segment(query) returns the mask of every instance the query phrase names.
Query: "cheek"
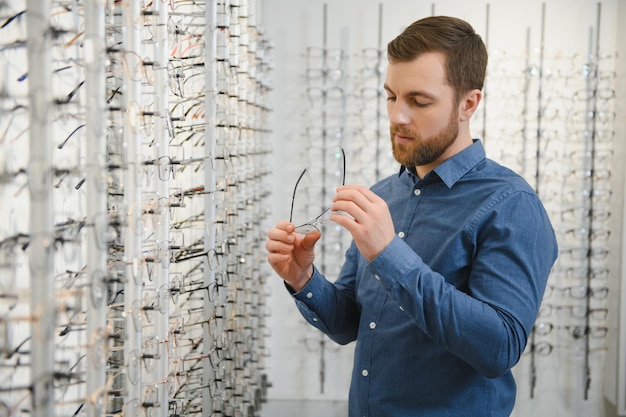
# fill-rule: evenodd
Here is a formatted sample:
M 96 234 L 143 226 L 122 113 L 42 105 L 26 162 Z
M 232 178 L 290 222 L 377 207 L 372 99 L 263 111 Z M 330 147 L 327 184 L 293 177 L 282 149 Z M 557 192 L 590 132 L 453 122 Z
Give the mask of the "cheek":
M 437 134 L 447 127 L 449 121 L 449 117 L 444 117 L 442 112 L 430 111 L 432 112 L 422 113 L 413 118 L 415 129 L 423 138 L 427 138 Z

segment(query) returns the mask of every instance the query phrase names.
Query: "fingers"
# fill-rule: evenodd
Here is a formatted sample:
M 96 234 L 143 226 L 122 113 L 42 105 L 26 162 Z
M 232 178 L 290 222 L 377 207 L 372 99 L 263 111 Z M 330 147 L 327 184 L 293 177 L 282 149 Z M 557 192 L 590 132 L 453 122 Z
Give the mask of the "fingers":
M 384 201 L 369 189 L 362 186 L 342 186 L 337 188 L 337 193 L 333 200 L 333 205 L 330 209 L 336 212 L 341 211 L 349 214 L 352 218 L 358 222 L 363 220 L 365 216 L 372 213 Z
M 286 254 L 290 253 L 295 249 L 296 245 L 306 251 L 312 251 L 316 242 L 318 241 L 322 234 L 317 230 L 311 231 L 299 240 L 295 232 L 295 226 L 293 223 L 285 221 L 280 221 L 275 227 L 269 230 L 267 234 L 268 238 L 265 245 L 268 252 L 273 253 L 281 253 Z
M 321 232 L 317 230 L 313 230 L 305 235 L 302 239 L 301 244 L 302 249 L 306 251 L 312 251 L 314 248 L 315 243 L 318 241 L 321 236 Z
M 294 244 L 292 243 L 275 240 L 266 240 L 265 246 L 267 251 L 271 254 L 287 254 L 291 253 L 294 249 Z
M 295 226 L 293 223 L 286 221 L 279 221 L 276 226 L 268 231 L 267 235 L 268 239 L 273 240 L 285 242 L 293 242 L 295 239 L 295 233 L 294 235 Z
M 268 239 L 265 245 L 268 252 L 273 253 L 289 253 L 293 251 L 296 238 L 294 231 L 295 227 L 292 223 L 285 221 L 280 221 L 276 226 L 268 231 L 267 234 Z
M 275 227 L 277 229 L 283 230 L 289 233 L 293 232 L 295 230 L 295 226 L 296 225 L 291 222 L 284 220 L 282 220 L 277 223 Z
M 337 187 L 335 199 L 339 198 L 338 197 L 351 195 L 353 196 L 358 194 L 364 198 L 371 203 L 374 203 L 382 201 L 380 197 L 368 188 L 363 186 L 357 185 L 345 185 Z
M 281 264 L 288 262 L 291 260 L 291 254 L 287 253 L 271 253 L 267 255 L 267 260 L 269 264 L 273 267 L 277 267 Z

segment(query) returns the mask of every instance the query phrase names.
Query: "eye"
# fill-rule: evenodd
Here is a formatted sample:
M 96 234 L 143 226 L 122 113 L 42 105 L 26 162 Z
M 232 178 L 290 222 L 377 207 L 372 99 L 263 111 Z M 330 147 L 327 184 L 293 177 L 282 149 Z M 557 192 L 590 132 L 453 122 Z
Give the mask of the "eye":
M 429 106 L 430 106 L 431 103 L 429 102 L 423 102 L 416 100 L 414 100 L 414 105 L 420 108 L 425 108 Z
M 394 96 L 392 96 L 388 95 L 387 97 L 387 101 L 395 101 L 396 97 Z

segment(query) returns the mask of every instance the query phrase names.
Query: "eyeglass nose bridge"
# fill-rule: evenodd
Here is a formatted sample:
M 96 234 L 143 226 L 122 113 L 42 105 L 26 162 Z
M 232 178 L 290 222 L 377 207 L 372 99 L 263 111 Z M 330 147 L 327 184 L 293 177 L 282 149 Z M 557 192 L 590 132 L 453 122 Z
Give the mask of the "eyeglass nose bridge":
M 297 226 L 294 231 L 300 234 L 307 234 L 311 232 L 316 230 L 321 232 L 320 228 L 322 227 L 326 220 L 323 216 L 328 213 L 330 209 L 330 207 L 324 210 L 317 216 L 313 219 L 301 225 Z

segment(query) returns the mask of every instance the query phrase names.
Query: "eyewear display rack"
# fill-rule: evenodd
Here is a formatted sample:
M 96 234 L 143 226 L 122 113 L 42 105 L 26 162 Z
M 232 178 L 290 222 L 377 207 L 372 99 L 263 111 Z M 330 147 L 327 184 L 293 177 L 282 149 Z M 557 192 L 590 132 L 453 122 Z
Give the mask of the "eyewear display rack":
M 268 275 L 264 251 L 271 154 L 268 120 L 272 46 L 259 25 L 255 2 L 246 0 L 103 1 L 53 0 L 0 1 L 0 193 L 3 222 L 0 233 L 0 416 L 257 416 L 269 385 L 265 368 L 268 305 L 264 283 Z
M 610 291 L 616 291 L 616 278 L 610 268 L 611 239 L 612 167 L 615 143 L 615 55 L 603 53 L 601 40 L 602 6 L 597 4 L 595 19 L 588 31 L 588 47 L 585 54 L 550 53 L 546 43 L 546 16 L 549 10 L 544 2 L 542 6 L 537 47 L 533 48 L 531 28 L 526 31 L 527 47 L 524 55 L 517 57 L 494 53 L 488 72 L 487 94 L 490 98 L 491 110 L 488 115 L 490 138 L 487 154 L 522 174 L 535 189 L 546 206 L 556 231 L 559 244 L 559 256 L 551 274 L 538 317 L 517 370 L 522 381 L 528 379 L 528 396 L 540 402 L 549 401 L 541 392 L 556 381 L 573 388 L 585 405 L 588 400 L 602 398 L 601 377 L 608 348 L 610 324 Z M 496 110 L 494 103 L 506 101 L 511 105 Z M 517 82 L 520 90 L 510 91 Z

